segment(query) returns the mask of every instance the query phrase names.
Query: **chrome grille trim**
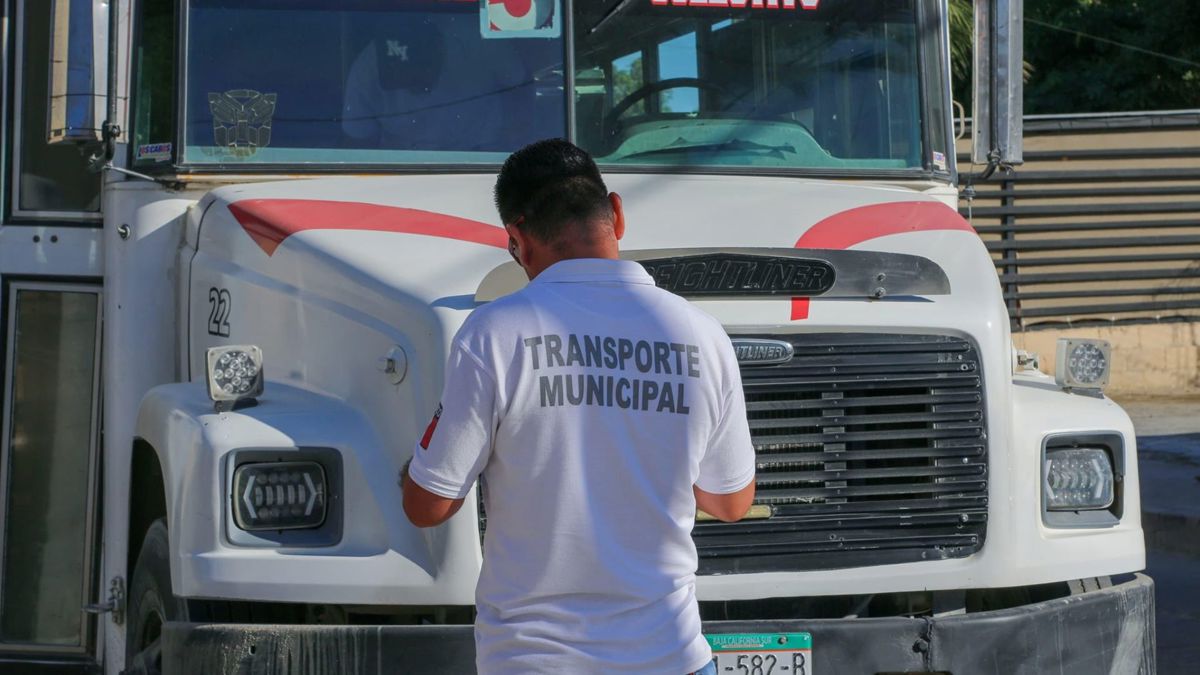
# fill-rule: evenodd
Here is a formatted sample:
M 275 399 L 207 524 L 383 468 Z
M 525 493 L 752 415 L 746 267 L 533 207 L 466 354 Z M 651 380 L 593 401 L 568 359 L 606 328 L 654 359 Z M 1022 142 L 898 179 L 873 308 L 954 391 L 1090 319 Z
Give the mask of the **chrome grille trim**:
M 772 517 L 735 523 L 698 523 L 693 533 L 703 574 L 838 568 L 964 557 L 979 551 L 984 541 L 987 519 L 987 434 L 983 377 L 978 351 L 971 341 L 955 336 L 852 333 L 735 336 L 741 338 L 784 340 L 792 343 L 795 355 L 787 364 L 742 366 L 742 375 L 752 436 L 757 454 L 757 503 L 771 506 Z

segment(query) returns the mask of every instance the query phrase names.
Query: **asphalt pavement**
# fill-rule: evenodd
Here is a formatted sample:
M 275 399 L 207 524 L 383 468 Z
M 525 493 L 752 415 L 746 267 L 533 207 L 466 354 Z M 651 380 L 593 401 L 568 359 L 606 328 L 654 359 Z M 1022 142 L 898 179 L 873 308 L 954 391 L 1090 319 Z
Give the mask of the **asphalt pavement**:
M 1159 675 L 1190 675 L 1200 671 L 1200 515 L 1200 399 L 1186 400 L 1141 400 L 1120 402 L 1133 419 L 1138 438 L 1143 520 L 1147 544 L 1147 572 L 1156 582 L 1156 612 L 1158 671 Z

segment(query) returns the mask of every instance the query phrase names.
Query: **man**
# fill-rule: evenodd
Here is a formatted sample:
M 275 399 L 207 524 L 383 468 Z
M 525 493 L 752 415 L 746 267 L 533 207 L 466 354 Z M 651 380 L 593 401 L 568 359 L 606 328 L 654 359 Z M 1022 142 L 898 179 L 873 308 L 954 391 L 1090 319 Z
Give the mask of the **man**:
M 546 139 L 509 156 L 497 180 L 494 197 L 510 238 L 510 251 L 532 281 L 525 289 L 475 310 L 453 340 L 441 407 L 420 442 L 402 482 L 405 512 L 417 527 L 440 525 L 456 512 L 481 473 L 488 520 L 483 565 L 477 591 L 477 666 L 480 673 L 712 673 L 711 653 L 703 637 L 693 584 L 698 559 L 690 535 L 697 507 L 727 522 L 746 513 L 754 496 L 754 457 L 734 350 L 719 323 L 681 298 L 657 288 L 639 263 L 618 260 L 618 242 L 626 230 L 621 198 L 608 190 L 588 153 L 565 141 Z

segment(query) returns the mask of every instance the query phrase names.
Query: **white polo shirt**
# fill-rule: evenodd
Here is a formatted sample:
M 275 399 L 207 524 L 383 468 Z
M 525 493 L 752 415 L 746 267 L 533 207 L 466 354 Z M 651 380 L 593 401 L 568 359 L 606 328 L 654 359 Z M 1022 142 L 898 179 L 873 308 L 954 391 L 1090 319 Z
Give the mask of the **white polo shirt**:
M 543 272 L 523 290 L 475 310 L 452 341 L 441 408 L 415 450 L 409 474 L 421 487 L 447 498 L 464 498 L 482 473 L 487 521 L 483 565 L 477 589 L 477 666 L 480 673 L 691 673 L 712 659 L 701 628 L 694 588 L 697 554 L 690 535 L 696 511 L 693 484 L 710 493 L 734 493 L 753 481 L 755 466 L 739 372 L 730 340 L 718 322 L 681 298 L 656 287 L 644 268 L 635 262 L 597 259 L 560 261 Z

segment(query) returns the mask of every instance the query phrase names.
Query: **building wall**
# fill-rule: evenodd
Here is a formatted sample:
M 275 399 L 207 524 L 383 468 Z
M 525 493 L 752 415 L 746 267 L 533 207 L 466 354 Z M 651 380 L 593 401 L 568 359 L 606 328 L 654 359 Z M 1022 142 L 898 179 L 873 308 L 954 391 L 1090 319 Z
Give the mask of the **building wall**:
M 1056 339 L 1061 336 L 1107 339 L 1113 345 L 1112 393 L 1121 396 L 1200 396 L 1200 224 L 1200 111 L 1119 115 L 1027 118 L 1025 139 L 1026 163 L 1007 176 L 1000 171 L 990 181 L 978 183 L 974 202 L 961 201 L 961 212 L 976 226 L 995 258 L 1013 319 L 1014 339 L 1018 347 L 1039 353 L 1044 369 L 1052 373 Z M 963 185 L 969 172 L 983 168 L 967 164 L 968 137 L 958 147 Z
M 1056 341 L 1060 337 L 1086 338 L 1108 340 L 1112 345 L 1112 376 L 1108 392 L 1115 397 L 1200 397 L 1200 323 L 1188 323 L 1123 325 L 1107 327 L 1087 327 L 1034 330 L 1013 334 L 1016 348 L 1038 353 L 1041 369 L 1050 374 L 1054 374 Z

